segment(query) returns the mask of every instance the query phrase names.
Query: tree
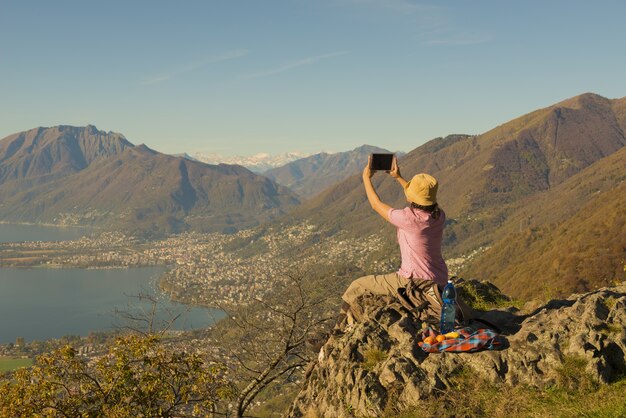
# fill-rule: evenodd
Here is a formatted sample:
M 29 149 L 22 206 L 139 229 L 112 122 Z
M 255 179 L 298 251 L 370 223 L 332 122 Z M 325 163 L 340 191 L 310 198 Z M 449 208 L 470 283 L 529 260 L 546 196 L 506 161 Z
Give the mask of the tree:
M 161 299 L 151 291 L 142 290 L 141 292 L 135 295 L 128 295 L 135 302 L 123 309 L 116 308 L 114 312 L 119 320 L 115 325 L 117 329 L 145 336 L 154 335 L 164 335 L 180 317 L 185 312 L 189 311 L 189 307 L 184 311 L 175 311 L 159 305 Z
M 0 381 L 0 416 L 40 416 L 63 417 L 90 416 L 139 416 L 148 417 L 205 416 L 214 412 L 217 401 L 232 398 L 233 389 L 224 376 L 225 368 L 218 364 L 207 362 L 199 356 L 181 351 L 168 350 L 157 336 L 126 335 L 118 338 L 105 355 L 91 362 L 79 356 L 70 345 L 48 354 L 39 356 L 34 366 L 16 371 L 10 380 Z
M 218 331 L 221 331 L 220 342 L 225 345 L 226 355 L 234 365 L 235 380 L 240 382 L 235 404 L 235 413 L 237 417 L 243 417 L 259 394 L 271 384 L 280 380 L 284 381 L 302 372 L 315 354 L 306 343 L 309 338 L 315 335 L 324 335 L 330 321 L 334 316 L 334 306 L 329 306 L 327 296 L 314 296 L 316 283 L 312 280 L 305 281 L 303 276 L 286 275 L 284 279 L 276 284 L 270 301 L 254 297 L 251 304 L 244 308 L 232 309 L 219 307 L 228 313 L 228 319 L 222 323 Z

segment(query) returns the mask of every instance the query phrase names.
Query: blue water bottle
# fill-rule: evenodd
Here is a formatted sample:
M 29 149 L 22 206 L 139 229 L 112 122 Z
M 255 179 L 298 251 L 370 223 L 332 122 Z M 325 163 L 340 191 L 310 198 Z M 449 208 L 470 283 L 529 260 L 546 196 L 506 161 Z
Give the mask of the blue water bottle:
M 443 306 L 442 306 L 440 326 L 440 332 L 443 334 L 450 332 L 454 330 L 455 323 L 456 305 L 455 298 L 456 300 L 456 292 L 452 280 L 448 280 L 448 282 L 444 289 L 442 293 Z

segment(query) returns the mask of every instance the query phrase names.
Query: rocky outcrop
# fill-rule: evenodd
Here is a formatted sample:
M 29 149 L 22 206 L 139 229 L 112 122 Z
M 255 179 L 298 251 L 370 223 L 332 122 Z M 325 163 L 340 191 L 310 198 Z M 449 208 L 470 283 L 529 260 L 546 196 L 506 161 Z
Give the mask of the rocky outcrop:
M 391 403 L 399 410 L 411 407 L 417 400 L 427 398 L 447 389 L 451 385 L 450 378 L 463 370 L 495 384 L 526 385 L 541 389 L 556 384 L 563 369 L 574 360 L 596 381 L 604 384 L 625 371 L 626 335 L 626 281 L 618 286 L 572 296 L 565 300 L 554 300 L 524 315 L 512 309 L 486 312 L 482 317 L 498 324 L 507 343 L 501 350 L 472 353 L 447 353 L 427 354 L 417 346 L 422 325 L 399 304 L 372 297 L 361 300 L 366 312 L 364 321 L 355 325 L 340 337 L 331 337 L 322 348 L 317 362 L 310 365 L 305 386 L 297 397 L 288 413 L 289 417 L 318 417 L 381 416 Z

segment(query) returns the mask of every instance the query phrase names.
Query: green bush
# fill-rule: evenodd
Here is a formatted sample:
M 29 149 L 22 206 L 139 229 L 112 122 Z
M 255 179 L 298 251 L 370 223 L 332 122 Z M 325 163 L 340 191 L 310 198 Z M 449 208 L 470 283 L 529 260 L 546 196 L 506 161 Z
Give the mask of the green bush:
M 75 416 L 143 416 L 147 417 L 204 416 L 212 412 L 218 401 L 232 397 L 232 388 L 224 378 L 223 366 L 206 362 L 197 355 L 168 349 L 155 336 L 143 337 L 130 335 L 118 338 L 107 354 L 91 362 L 77 354 L 70 345 L 48 354 L 38 356 L 34 367 L 18 369 L 9 379 L 0 380 L 0 416 L 41 416 L 52 417 Z

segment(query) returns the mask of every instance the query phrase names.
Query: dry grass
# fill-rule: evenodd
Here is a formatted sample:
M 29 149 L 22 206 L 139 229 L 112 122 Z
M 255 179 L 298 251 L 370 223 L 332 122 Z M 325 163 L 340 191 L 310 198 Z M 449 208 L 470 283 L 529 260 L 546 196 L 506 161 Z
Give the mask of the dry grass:
M 626 375 L 608 385 L 600 385 L 583 372 L 585 361 L 577 358 L 568 358 L 559 372 L 559 377 L 556 385 L 544 390 L 527 387 L 514 387 L 504 384 L 495 385 L 480 379 L 471 370 L 463 369 L 450 378 L 453 387 L 441 392 L 439 396 L 424 400 L 409 410 L 395 416 L 402 418 L 433 417 L 500 417 L 505 416 L 528 417 L 609 417 L 626 416 L 626 401 L 624 397 L 626 390 Z
M 611 296 L 604 300 L 604 304 L 607 308 L 608 310 L 612 310 L 613 308 L 616 304 L 618 299 L 616 297 L 612 296 Z
M 370 371 L 374 369 L 377 365 L 387 359 L 387 353 L 382 350 L 375 348 L 369 348 L 364 354 L 363 368 Z

